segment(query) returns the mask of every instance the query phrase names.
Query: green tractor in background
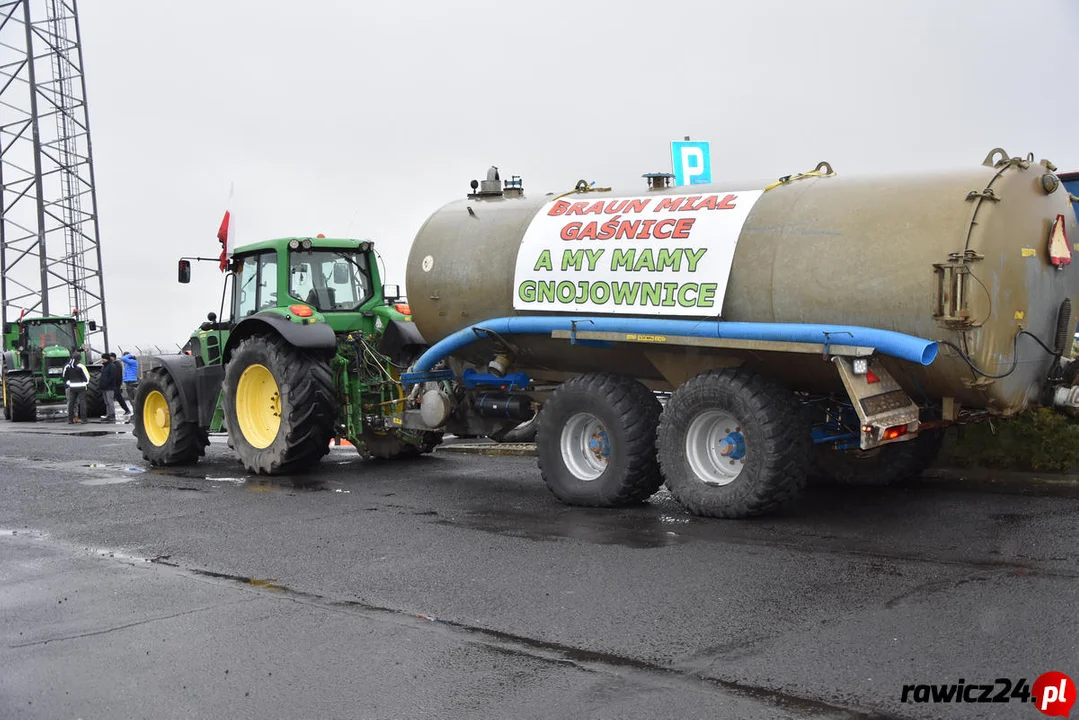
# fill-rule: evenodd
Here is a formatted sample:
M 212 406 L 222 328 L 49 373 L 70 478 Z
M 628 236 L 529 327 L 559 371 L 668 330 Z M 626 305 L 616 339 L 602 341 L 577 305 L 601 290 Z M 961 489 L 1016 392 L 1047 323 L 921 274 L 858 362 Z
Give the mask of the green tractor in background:
M 226 321 L 211 312 L 179 355 L 153 357 L 139 386 L 134 407 L 134 430 L 142 456 L 153 465 L 193 464 L 204 454 L 210 432 L 228 431 L 228 442 L 249 472 L 263 474 L 299 472 L 317 463 L 329 450 L 331 441 L 345 439 L 366 455 L 388 459 L 430 452 L 442 440 L 439 432 L 405 430 L 394 425 L 394 412 L 402 412 L 405 399 L 399 379 L 400 370 L 425 348 L 396 286 L 382 286 L 372 242 L 318 237 L 272 240 L 238 248 L 227 267 L 224 295 L 231 298 Z M 190 260 L 180 259 L 179 281 L 190 282 Z
M 4 419 L 18 422 L 36 422 L 38 404 L 62 402 L 67 398 L 62 372 L 70 358 L 72 347 L 86 348 L 87 323 L 71 317 L 51 316 L 47 317 L 21 318 L 15 323 L 5 323 L 3 328 L 2 391 Z M 96 417 L 104 412 L 103 397 L 98 388 L 98 368 L 90 368 L 91 377 L 86 396 L 88 417 Z M 96 330 L 96 324 L 90 320 L 89 330 Z

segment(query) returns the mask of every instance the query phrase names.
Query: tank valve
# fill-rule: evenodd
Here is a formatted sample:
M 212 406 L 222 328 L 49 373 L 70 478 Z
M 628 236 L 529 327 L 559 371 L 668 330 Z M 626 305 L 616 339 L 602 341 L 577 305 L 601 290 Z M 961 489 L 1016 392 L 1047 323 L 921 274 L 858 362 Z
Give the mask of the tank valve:
M 1052 173 L 1046 173 L 1041 176 L 1041 182 L 1043 189 L 1047 194 L 1051 194 L 1057 190 L 1060 184 L 1058 177 Z
M 491 373 L 499 377 L 503 377 L 506 373 L 511 365 L 512 365 L 513 359 L 506 354 L 499 354 L 487 365 Z

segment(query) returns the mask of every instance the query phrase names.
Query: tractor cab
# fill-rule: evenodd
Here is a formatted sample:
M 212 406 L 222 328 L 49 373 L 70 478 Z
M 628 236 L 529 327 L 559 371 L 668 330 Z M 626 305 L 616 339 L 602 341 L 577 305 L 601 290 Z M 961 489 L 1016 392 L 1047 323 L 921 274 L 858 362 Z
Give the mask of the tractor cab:
M 75 320 L 61 317 L 41 317 L 22 320 L 9 327 L 9 332 L 5 333 L 5 346 L 19 357 L 18 366 L 40 373 L 46 381 L 53 376 L 60 377 L 64 366 L 70 357 L 70 348 L 80 345 L 80 339 Z
M 410 322 L 409 309 L 399 302 L 397 286 L 382 286 L 373 245 L 371 241 L 317 237 L 274 239 L 237 248 L 229 264 L 221 315 L 210 313 L 185 346 L 199 366 L 220 364 L 227 358 L 229 349 L 257 328 L 259 332 L 270 329 L 287 338 L 297 326 L 322 325 L 335 334 L 361 333 L 368 336 L 381 334 L 392 322 Z M 179 282 L 189 282 L 190 268 L 186 260 L 181 260 Z

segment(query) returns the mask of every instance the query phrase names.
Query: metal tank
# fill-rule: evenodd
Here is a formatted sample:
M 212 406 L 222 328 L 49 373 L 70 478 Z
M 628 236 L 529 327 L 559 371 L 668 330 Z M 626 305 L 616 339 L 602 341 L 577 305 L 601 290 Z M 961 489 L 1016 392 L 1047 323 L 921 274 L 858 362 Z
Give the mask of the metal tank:
M 902 176 L 844 177 L 823 163 L 813 172 L 783 179 L 760 192 L 741 226 L 733 253 L 721 308 L 697 317 L 739 322 L 840 324 L 891 330 L 940 342 L 940 354 L 927 366 L 884 357 L 886 367 L 916 402 L 937 404 L 946 397 L 961 407 L 1011 414 L 1042 401 L 1053 358 L 1030 334 L 1052 349 L 1060 346 L 1060 328 L 1071 324 L 1064 302 L 1079 300 L 1079 268 L 1070 264 L 1071 244 L 1062 246 L 1063 236 L 1079 240 L 1069 198 L 1049 161 L 1009 156 L 996 148 L 978 165 L 962 170 Z M 667 188 L 661 175 L 639 191 L 600 191 L 580 183 L 576 192 L 557 195 L 525 194 L 517 178 L 502 186 L 496 170 L 466 198 L 441 207 L 423 224 L 412 245 L 405 280 L 416 326 L 429 344 L 485 319 L 533 313 L 514 308 L 520 288 L 515 285 L 518 253 L 528 229 L 558 201 L 609 201 L 656 196 L 672 198 L 764 189 L 760 185 L 734 184 Z M 835 369 L 824 357 L 751 348 L 671 347 L 648 343 L 593 347 L 544 336 L 505 337 L 517 348 L 516 366 L 537 380 L 559 381 L 592 370 L 612 370 L 640 378 L 656 389 L 673 388 L 705 369 L 740 365 L 758 370 L 797 391 L 834 392 L 843 389 Z M 490 360 L 492 344 L 480 342 L 459 350 L 455 359 L 480 364 Z M 658 308 L 639 317 L 664 316 L 666 309 Z M 611 248 L 632 243 L 612 239 Z

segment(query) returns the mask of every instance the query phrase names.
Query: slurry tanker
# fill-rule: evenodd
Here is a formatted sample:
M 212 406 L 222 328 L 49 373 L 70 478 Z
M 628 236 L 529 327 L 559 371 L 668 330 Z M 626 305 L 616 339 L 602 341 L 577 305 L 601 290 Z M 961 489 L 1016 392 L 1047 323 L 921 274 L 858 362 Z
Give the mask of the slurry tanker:
M 603 507 L 643 502 L 665 484 L 676 500 L 697 515 L 733 518 L 764 514 L 795 498 L 809 476 L 899 481 L 916 476 L 934 460 L 946 425 L 1010 416 L 1037 405 L 1079 412 L 1079 364 L 1071 362 L 1072 307 L 1079 285 L 1079 268 L 1070 267 L 1077 222 L 1071 196 L 1051 162 L 992 150 L 980 166 L 955 172 L 862 178 L 838 176 L 828 164 L 769 183 L 669 187 L 669 174 L 649 174 L 641 190 L 618 192 L 581 181 L 568 193 L 529 195 L 518 177 L 503 181 L 495 167 L 463 198 L 436 211 L 419 229 L 406 270 L 408 306 L 394 286 L 381 286 L 370 241 L 288 237 L 238 249 L 224 268 L 232 288 L 229 318 L 210 317 L 193 336 L 191 357 L 162 357 L 137 396 L 135 431 L 146 460 L 163 465 L 197 461 L 212 430 L 224 430 L 249 471 L 269 474 L 302 470 L 317 463 L 335 436 L 384 459 L 431 451 L 444 434 L 501 436 L 536 417 L 539 472 L 555 497 L 569 504 Z M 191 270 L 181 261 L 181 281 Z
M 846 480 L 873 474 L 893 482 L 915 476 L 933 462 L 945 425 L 1013 415 L 1039 404 L 1073 412 L 1079 405 L 1078 366 L 1069 359 L 1079 268 L 1070 267 L 1077 218 L 1053 163 L 994 150 L 974 169 L 907 176 L 841 177 L 827 163 L 764 186 L 739 184 L 669 187 L 669 175 L 650 174 L 643 192 L 614 192 L 581 182 L 568 194 L 525 195 L 519 177 L 501 182 L 496 168 L 466 197 L 435 212 L 419 230 L 411 249 L 405 278 L 415 327 L 430 347 L 401 378 L 410 391 L 402 426 L 454 430 L 500 413 L 521 419 L 542 403 L 537 440 L 539 470 L 553 495 L 572 505 L 609 506 L 643 501 L 664 485 L 693 514 L 738 518 L 767 512 L 796 496 L 809 473 Z

